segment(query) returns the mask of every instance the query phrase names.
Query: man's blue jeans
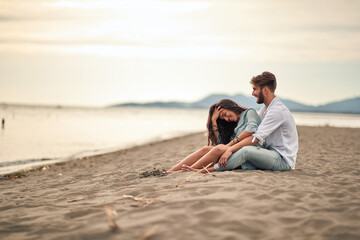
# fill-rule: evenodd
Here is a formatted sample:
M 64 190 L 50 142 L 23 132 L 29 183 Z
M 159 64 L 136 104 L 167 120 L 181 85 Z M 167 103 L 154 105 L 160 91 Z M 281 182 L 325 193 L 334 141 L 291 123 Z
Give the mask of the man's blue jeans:
M 220 167 L 217 162 L 214 166 L 215 170 L 218 171 L 234 170 L 240 166 L 246 170 L 257 170 L 255 169 L 265 170 L 286 171 L 291 169 L 287 163 L 282 157 L 279 153 L 272 149 L 267 149 L 254 146 L 245 146 L 232 154 L 227 162 L 227 167 Z

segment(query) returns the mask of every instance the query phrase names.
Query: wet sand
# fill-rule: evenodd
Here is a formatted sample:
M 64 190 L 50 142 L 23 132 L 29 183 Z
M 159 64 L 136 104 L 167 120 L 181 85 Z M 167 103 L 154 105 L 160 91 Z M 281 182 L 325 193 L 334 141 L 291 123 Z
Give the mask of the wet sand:
M 295 170 L 284 172 L 239 170 L 212 174 L 177 173 L 166 176 L 158 174 L 163 169 L 167 169 L 190 153 L 207 143 L 205 134 L 201 133 L 159 142 L 112 153 L 79 159 L 44 167 L 39 170 L 25 172 L 0 181 L 0 239 L 207 239 L 360 239 L 360 128 L 298 127 L 300 147 Z M 141 174 L 147 170 L 149 174 Z

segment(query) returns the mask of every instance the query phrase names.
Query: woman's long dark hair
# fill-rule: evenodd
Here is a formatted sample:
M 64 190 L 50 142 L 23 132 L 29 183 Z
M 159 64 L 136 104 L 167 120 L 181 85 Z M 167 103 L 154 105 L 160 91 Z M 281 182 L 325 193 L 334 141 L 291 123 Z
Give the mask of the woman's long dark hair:
M 224 99 L 214 104 L 210 107 L 209 112 L 207 125 L 208 133 L 208 145 L 211 145 L 226 144 L 230 141 L 232 136 L 234 132 L 235 127 L 237 126 L 237 122 L 228 122 L 219 118 L 217 120 L 217 125 L 218 133 L 220 137 L 220 143 L 214 134 L 212 121 L 211 121 L 213 113 L 215 109 L 216 108 L 220 106 L 220 109 L 226 109 L 232 111 L 237 114 L 240 115 L 244 110 L 245 112 L 246 108 L 240 106 L 235 102 L 229 99 Z

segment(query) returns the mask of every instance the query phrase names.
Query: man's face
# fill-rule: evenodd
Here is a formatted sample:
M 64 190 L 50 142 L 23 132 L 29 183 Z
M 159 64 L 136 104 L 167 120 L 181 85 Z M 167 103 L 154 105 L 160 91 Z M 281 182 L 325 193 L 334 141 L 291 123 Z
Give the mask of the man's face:
M 262 89 L 261 87 L 256 85 L 251 85 L 253 86 L 253 90 L 252 95 L 257 98 L 257 103 L 260 104 L 264 103 L 263 87 Z

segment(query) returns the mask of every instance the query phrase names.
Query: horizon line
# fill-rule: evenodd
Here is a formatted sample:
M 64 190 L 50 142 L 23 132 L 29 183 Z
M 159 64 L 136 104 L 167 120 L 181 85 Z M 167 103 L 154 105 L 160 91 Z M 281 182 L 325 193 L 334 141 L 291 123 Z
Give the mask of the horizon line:
M 190 101 L 174 100 L 157 100 L 157 99 L 145 101 L 123 101 L 116 103 L 112 103 L 101 105 L 84 105 L 78 104 L 48 103 L 35 103 L 13 102 L 9 102 L 1 101 L 0 104 L 1 107 L 8 106 L 38 107 L 42 107 L 63 108 L 61 107 L 70 108 L 107 108 L 115 105 L 130 104 L 136 104 L 161 103 L 170 103 L 172 102 L 190 104 L 199 101 L 211 96 L 218 95 L 226 95 L 230 97 L 234 97 L 238 95 L 242 95 L 246 97 L 253 97 L 250 95 L 246 95 L 241 93 L 233 94 L 233 95 L 221 93 L 213 93 L 215 94 L 210 94 L 204 97 L 197 100 Z M 277 95 L 280 99 L 292 101 L 297 103 L 311 107 L 317 107 L 333 103 L 360 98 L 360 95 L 352 97 L 331 101 L 323 104 L 313 105 L 306 104 L 298 101 L 287 98 L 282 97 Z

